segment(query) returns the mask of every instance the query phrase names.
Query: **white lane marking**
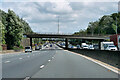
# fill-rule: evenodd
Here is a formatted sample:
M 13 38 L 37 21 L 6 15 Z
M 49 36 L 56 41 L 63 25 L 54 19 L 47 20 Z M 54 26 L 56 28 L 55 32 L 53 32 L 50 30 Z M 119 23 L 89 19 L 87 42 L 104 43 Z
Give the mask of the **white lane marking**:
M 31 77 L 27 77 L 23 80 L 29 80 L 30 78 Z
M 22 59 L 24 58 L 20 58 L 18 59 Z
M 52 60 L 47 60 L 50 62 Z
M 113 68 L 109 67 L 112 65 L 107 66 L 109 64 L 105 65 L 105 63 L 103 64 L 104 63 L 100 61 L 89 57 L 85 56 L 84 55 L 73 52 L 66 50 L 64 50 L 70 52 L 76 55 L 78 55 L 93 62 L 100 65 L 101 66 L 114 72 L 118 74 L 120 74 L 119 70 L 117 70 Z M 112 67 L 113 67 L 114 66 L 112 66 Z
M 26 56 L 29 58 L 31 56 Z
M 5 63 L 9 63 L 11 61 L 5 61 Z
M 41 68 L 39 69 L 41 69 L 45 66 L 43 65 L 39 67 Z
M 54 58 L 53 56 L 52 59 Z

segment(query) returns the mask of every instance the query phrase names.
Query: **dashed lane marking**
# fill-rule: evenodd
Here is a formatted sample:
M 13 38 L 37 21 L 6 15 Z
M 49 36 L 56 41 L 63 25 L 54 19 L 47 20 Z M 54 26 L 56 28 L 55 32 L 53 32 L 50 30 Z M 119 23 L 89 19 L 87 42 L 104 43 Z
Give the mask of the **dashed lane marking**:
M 11 61 L 5 61 L 5 63 L 9 63 Z
M 24 58 L 19 58 L 20 60 Z
M 31 77 L 27 77 L 23 80 L 29 80 L 30 78 Z
M 47 60 L 50 62 L 52 60 Z
M 39 67 L 41 68 L 39 69 L 41 69 L 45 66 L 43 65 Z

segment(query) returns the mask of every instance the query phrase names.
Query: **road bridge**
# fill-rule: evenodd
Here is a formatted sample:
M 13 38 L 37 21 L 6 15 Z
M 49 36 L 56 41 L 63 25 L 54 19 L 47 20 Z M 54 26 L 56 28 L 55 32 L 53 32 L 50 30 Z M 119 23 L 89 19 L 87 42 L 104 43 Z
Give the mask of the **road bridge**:
M 33 33 L 31 34 L 23 34 L 27 37 L 30 38 L 30 45 L 32 48 L 32 38 L 64 38 L 65 40 L 66 45 L 65 43 L 66 48 L 68 48 L 68 39 L 76 39 L 89 40 L 98 40 L 99 42 L 99 48 L 100 46 L 100 42 L 104 41 L 105 39 L 106 41 L 107 36 L 92 36 L 78 35 L 72 35 L 58 34 L 39 34 Z

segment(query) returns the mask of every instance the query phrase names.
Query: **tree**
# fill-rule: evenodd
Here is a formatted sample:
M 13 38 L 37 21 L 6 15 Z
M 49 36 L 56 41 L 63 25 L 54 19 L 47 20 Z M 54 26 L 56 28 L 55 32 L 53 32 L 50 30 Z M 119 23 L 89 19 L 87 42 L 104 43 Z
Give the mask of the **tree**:
M 96 21 L 94 22 L 89 22 L 88 27 L 86 30 L 85 29 L 83 34 L 85 34 L 86 31 L 87 33 L 88 34 L 93 34 L 91 35 L 96 34 L 100 35 L 103 34 L 101 35 L 111 34 L 115 34 L 116 32 L 116 25 L 117 27 L 118 35 L 120 32 L 120 13 L 114 13 L 110 15 L 105 15 Z M 80 35 L 82 33 L 81 29 L 80 31 L 76 33 L 75 31 L 74 35 L 77 35 L 75 34 Z
M 18 18 L 20 17 L 16 15 L 15 12 L 9 9 L 8 12 L 9 13 L 3 12 L 5 11 L 0 10 L 0 16 L 1 14 L 0 19 L 1 23 L 0 21 L 0 28 L 2 29 L 2 33 L 3 39 L 2 37 L 3 41 L 2 39 L 3 44 L 7 44 L 7 48 L 10 49 L 11 49 L 15 46 L 16 46 L 20 47 L 22 36 L 24 33 L 33 33 L 33 32 L 28 23 L 21 18 Z

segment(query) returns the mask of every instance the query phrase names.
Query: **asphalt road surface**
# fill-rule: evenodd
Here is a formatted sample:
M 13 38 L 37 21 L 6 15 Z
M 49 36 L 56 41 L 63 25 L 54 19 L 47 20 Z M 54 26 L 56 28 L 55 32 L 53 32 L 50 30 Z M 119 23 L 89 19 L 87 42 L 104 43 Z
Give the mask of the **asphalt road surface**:
M 115 73 L 95 63 L 84 58 L 80 56 L 64 50 L 59 48 L 55 46 L 52 47 L 54 48 L 48 48 L 50 47 L 44 48 L 43 50 L 35 51 L 31 52 L 33 53 L 24 53 L 12 54 L 8 54 L 2 55 L 2 77 L 5 78 L 24 78 L 28 76 L 32 78 L 118 78 L 118 74 Z

